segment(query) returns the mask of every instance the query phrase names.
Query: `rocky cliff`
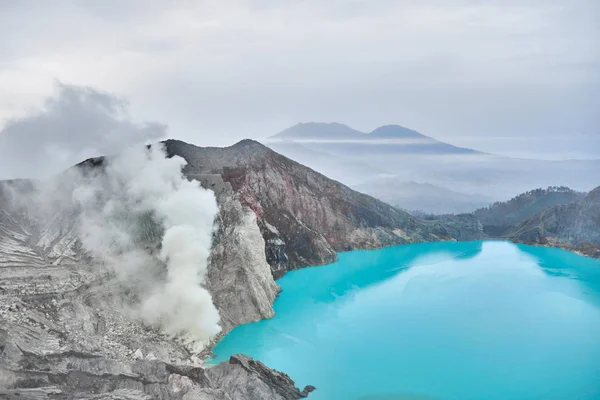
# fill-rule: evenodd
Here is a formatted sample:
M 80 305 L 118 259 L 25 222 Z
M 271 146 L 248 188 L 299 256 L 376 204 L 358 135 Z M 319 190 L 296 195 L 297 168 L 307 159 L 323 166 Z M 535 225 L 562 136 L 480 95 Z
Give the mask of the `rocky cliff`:
M 590 192 L 579 201 L 547 208 L 508 230 L 506 235 L 513 240 L 528 243 L 561 247 L 577 251 L 593 257 L 600 258 L 600 186 Z
M 376 248 L 390 245 L 424 241 L 451 240 L 473 240 L 481 237 L 482 232 L 475 219 L 464 225 L 456 223 L 446 226 L 443 220 L 432 223 L 420 220 L 372 197 L 355 191 L 315 171 L 289 159 L 252 140 L 245 140 L 227 148 L 201 148 L 180 141 L 170 140 L 165 142 L 168 154 L 182 156 L 188 163 L 184 171 L 188 176 L 219 175 L 232 190 L 239 201 L 254 212 L 265 241 L 267 260 L 276 279 L 289 270 L 309 265 L 318 265 L 335 261 L 337 251 Z
M 140 322 L 139 318 L 131 314 L 118 281 L 113 278 L 114 271 L 91 259 L 81 250 L 76 225 L 78 210 L 67 207 L 62 202 L 45 204 L 48 209 L 25 213 L 32 204 L 37 204 L 35 183 L 26 181 L 2 182 L 0 192 L 0 398 L 17 399 L 202 399 L 206 400 L 261 399 L 295 399 L 306 397 L 311 387 L 301 393 L 290 378 L 244 356 L 234 356 L 227 362 L 211 368 L 203 368 L 201 360 L 191 353 L 186 345 Z M 258 319 L 272 316 L 271 306 L 278 289 L 272 278 L 264 253 L 264 244 L 253 213 L 227 197 L 222 203 L 212 256 L 215 267 L 210 271 L 213 297 L 223 306 L 222 316 L 225 326 L 247 319 Z M 224 289 L 230 291 L 237 285 L 249 285 L 254 298 L 223 294 Z M 235 298 L 237 302 L 253 300 L 255 307 L 246 309 L 230 302 Z M 241 276 L 232 266 L 239 269 L 242 264 L 247 276 Z M 259 297 L 264 305 L 256 304 Z M 240 250 L 227 252 L 226 248 Z M 238 315 L 244 309 L 248 314 Z
M 81 209 L 69 201 L 77 193 L 77 183 L 68 172 L 52 182 L 13 181 L 0 183 L 0 371 L 0 391 L 16 398 L 99 398 L 130 399 L 145 398 L 186 399 L 294 399 L 306 396 L 311 388 L 299 392 L 289 378 L 243 356 L 237 356 L 227 363 L 206 369 L 186 344 L 142 323 L 131 306 L 139 294 L 115 278 L 115 272 L 82 249 L 78 225 Z M 183 157 L 187 163 L 183 171 L 186 177 L 213 191 L 219 204 L 205 284 L 219 313 L 223 333 L 240 324 L 272 317 L 272 306 L 279 289 L 274 279 L 291 269 L 334 261 L 337 251 L 430 240 L 469 240 L 481 237 L 481 226 L 473 216 L 454 217 L 446 220 L 422 221 L 373 198 L 356 192 L 268 149 L 256 142 L 247 140 L 227 148 L 202 148 L 172 140 L 164 142 L 167 155 Z M 85 161 L 76 167 L 78 175 L 102 174 L 108 159 L 96 158 Z M 150 224 L 140 231 L 144 251 L 155 253 L 157 244 Z M 58 197 L 44 196 L 48 184 Z

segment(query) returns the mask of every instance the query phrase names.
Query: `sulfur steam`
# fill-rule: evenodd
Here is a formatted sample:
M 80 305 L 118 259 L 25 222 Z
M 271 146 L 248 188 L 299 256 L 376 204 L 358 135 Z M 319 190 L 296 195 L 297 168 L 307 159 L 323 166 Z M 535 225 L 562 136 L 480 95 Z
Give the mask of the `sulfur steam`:
M 91 263 L 82 263 L 80 257 L 69 245 L 50 255 L 53 261 L 72 261 L 82 270 L 92 268 L 102 277 L 110 270 L 115 279 L 106 284 L 102 295 L 122 312 L 132 312 L 146 322 L 171 335 L 181 337 L 199 347 L 219 331 L 219 316 L 204 285 L 213 227 L 213 220 L 218 210 L 213 193 L 184 178 L 181 171 L 186 162 L 179 157 L 167 158 L 160 145 L 128 147 L 137 143 L 146 143 L 165 136 L 166 126 L 158 123 L 136 123 L 129 117 L 126 100 L 91 88 L 57 83 L 56 92 L 48 98 L 41 109 L 23 117 L 10 120 L 0 132 L 0 178 L 44 177 L 44 180 L 20 180 L 0 183 L 0 200 L 37 225 L 47 227 L 37 239 L 39 247 L 51 247 L 58 233 L 71 244 L 81 242 L 82 251 L 94 258 Z M 103 163 L 89 163 L 72 168 L 68 166 L 90 156 L 111 153 L 119 155 L 105 158 Z M 49 177 L 65 169 L 59 176 Z
M 199 349 L 213 336 L 220 332 L 219 315 L 204 284 L 213 231 L 213 222 L 218 210 L 213 192 L 202 188 L 196 181 L 188 181 L 181 172 L 186 161 L 179 157 L 167 158 L 160 146 L 145 147 L 139 146 L 127 150 L 107 160 L 101 173 L 88 174 L 84 179 L 80 179 L 73 193 L 73 201 L 81 210 L 79 225 L 80 240 L 86 252 L 113 269 L 120 285 L 134 295 L 137 311 L 145 322 L 159 328 L 169 335 L 178 336 Z

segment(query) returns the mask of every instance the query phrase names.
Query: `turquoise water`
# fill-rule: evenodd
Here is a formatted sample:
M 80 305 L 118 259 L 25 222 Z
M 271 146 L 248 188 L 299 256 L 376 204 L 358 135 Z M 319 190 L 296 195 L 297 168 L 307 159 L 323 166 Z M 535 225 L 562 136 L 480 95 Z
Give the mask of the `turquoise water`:
M 290 375 L 300 388 L 310 383 L 318 388 L 308 399 L 345 400 L 497 400 L 574 400 L 600 399 L 600 261 L 557 249 L 534 247 L 494 241 L 460 243 L 425 243 L 368 251 L 356 251 L 339 254 L 339 261 L 328 266 L 309 268 L 289 273 L 279 281 L 283 291 L 275 304 L 276 315 L 272 319 L 237 327 L 214 348 L 218 362 L 236 353 L 244 353 Z

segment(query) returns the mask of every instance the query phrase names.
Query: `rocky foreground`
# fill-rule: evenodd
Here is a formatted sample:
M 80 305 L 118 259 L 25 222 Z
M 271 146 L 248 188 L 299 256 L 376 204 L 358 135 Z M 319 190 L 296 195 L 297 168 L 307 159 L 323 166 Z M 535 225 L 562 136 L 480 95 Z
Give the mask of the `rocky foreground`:
M 235 356 L 218 366 L 204 367 L 201 358 L 186 344 L 142 323 L 134 312 L 136 295 L 115 280 L 114 272 L 82 250 L 78 229 L 79 210 L 67 202 L 35 202 L 36 184 L 26 181 L 13 181 L 0 184 L 0 397 L 27 399 L 68 399 L 72 398 L 117 399 L 298 399 L 306 396 L 313 388 L 297 389 L 290 378 L 242 355 Z M 183 174 L 215 192 L 219 206 L 206 280 L 206 286 L 219 313 L 224 334 L 239 324 L 271 317 L 279 288 L 275 280 L 288 270 L 335 261 L 337 251 L 433 240 L 471 240 L 483 237 L 481 225 L 475 217 L 469 215 L 422 221 L 373 198 L 356 192 L 274 152 L 256 142 L 246 140 L 228 148 L 201 148 L 178 141 L 165 141 L 167 155 L 182 157 L 188 162 Z M 107 159 L 90 159 L 76 167 L 85 170 L 103 171 Z M 74 188 L 65 184 L 57 189 L 69 198 Z

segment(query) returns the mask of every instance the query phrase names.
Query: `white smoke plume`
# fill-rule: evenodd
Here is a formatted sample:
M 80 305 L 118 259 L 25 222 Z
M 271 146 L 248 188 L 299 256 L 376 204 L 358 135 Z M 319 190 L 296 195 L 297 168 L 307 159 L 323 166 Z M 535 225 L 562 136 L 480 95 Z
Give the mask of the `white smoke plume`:
M 128 114 L 126 101 L 92 88 L 57 83 L 57 93 L 46 100 L 44 108 L 24 117 L 10 120 L 0 132 L 0 178 L 36 177 L 43 179 L 0 183 L 0 202 L 35 222 L 37 248 L 52 249 L 58 238 L 67 235 L 66 245 L 48 256 L 58 261 L 71 258 L 87 274 L 88 263 L 80 263 L 78 256 L 69 246 L 79 240 L 85 252 L 93 257 L 92 265 L 101 276 L 110 270 L 118 283 L 115 292 L 107 295 L 122 312 L 130 311 L 136 317 L 170 335 L 180 337 L 198 349 L 210 338 L 220 332 L 219 315 L 204 284 L 215 216 L 218 210 L 213 191 L 202 189 L 196 181 L 189 181 L 181 174 L 185 161 L 180 157 L 167 158 L 161 145 L 146 146 L 141 144 L 165 136 L 166 126 L 158 123 L 134 123 Z M 111 154 L 102 165 L 69 167 L 87 157 Z M 67 169 L 55 177 L 48 177 Z
M 0 129 L 0 179 L 27 178 L 47 178 L 66 169 L 84 159 L 113 153 L 134 144 L 153 142 L 165 137 L 167 129 L 166 125 L 156 122 L 138 123 L 131 118 L 128 111 L 128 103 L 118 96 L 88 87 L 66 84 L 57 81 L 54 94 L 44 100 L 44 106 L 23 116 L 10 119 Z
M 82 209 L 79 229 L 84 249 L 113 269 L 122 285 L 136 294 L 141 318 L 147 323 L 160 328 L 167 334 L 180 337 L 200 349 L 210 338 L 220 332 L 219 315 L 207 290 L 203 287 L 211 245 L 214 219 L 218 211 L 214 193 L 201 187 L 197 181 L 188 181 L 181 172 L 186 161 L 179 157 L 167 158 L 161 146 L 155 145 L 149 148 L 143 146 L 133 147 L 108 160 L 103 172 L 85 180 L 73 193 L 74 200 Z

